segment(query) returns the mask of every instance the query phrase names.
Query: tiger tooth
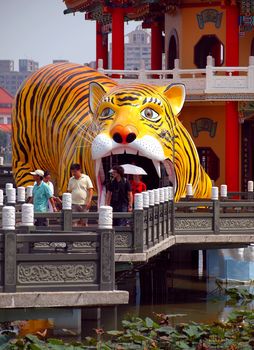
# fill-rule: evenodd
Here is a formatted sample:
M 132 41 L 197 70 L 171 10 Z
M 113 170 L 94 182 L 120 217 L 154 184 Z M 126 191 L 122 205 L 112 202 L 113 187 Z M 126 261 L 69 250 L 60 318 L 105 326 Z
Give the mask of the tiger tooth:
M 137 154 L 137 150 L 131 148 L 127 148 L 126 151 L 127 154 L 131 154 L 136 155 Z
M 155 168 L 157 172 L 159 178 L 161 178 L 161 171 L 160 162 L 156 161 L 157 160 L 152 160 Z
M 111 153 L 115 155 L 116 154 L 123 154 L 125 149 L 122 147 L 117 147 L 119 148 L 112 149 Z
M 98 175 L 100 170 L 102 159 L 100 158 L 98 159 L 96 159 L 95 170 L 96 180 L 98 177 Z

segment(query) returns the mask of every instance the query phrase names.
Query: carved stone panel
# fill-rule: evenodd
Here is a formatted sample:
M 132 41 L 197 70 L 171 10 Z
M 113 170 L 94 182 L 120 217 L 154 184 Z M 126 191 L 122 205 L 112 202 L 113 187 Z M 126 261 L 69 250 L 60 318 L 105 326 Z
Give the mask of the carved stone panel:
M 41 249 L 44 248 L 66 248 L 67 246 L 66 242 L 37 242 L 33 244 L 34 249 L 35 248 Z M 83 241 L 85 242 L 73 242 L 73 248 L 79 248 L 79 249 L 83 248 L 87 248 L 96 249 L 97 245 L 98 246 L 97 242 L 87 241 Z
M 115 248 L 130 248 L 132 245 L 132 241 L 131 232 L 120 232 L 115 234 Z
M 175 218 L 175 230 L 181 231 L 185 230 L 186 231 L 205 231 L 212 230 L 212 219 L 208 218 L 200 219 L 202 218 Z
M 237 231 L 246 229 L 247 230 L 253 230 L 254 228 L 254 218 L 221 218 L 220 221 L 220 229 L 223 230 L 227 230 L 231 231 L 233 230 L 237 230 Z
M 96 249 L 97 245 L 98 246 L 97 242 L 87 241 L 85 242 L 73 242 L 73 247 L 76 248 L 89 248 Z
M 33 263 L 22 263 L 18 264 L 17 278 L 18 284 L 28 284 L 41 283 L 45 284 L 50 283 L 63 283 L 61 282 L 70 283 L 75 283 L 81 282 L 88 283 L 92 283 L 96 282 L 97 276 L 96 262 L 88 262 L 86 263 L 58 263 L 60 264 L 41 263 L 37 264 Z

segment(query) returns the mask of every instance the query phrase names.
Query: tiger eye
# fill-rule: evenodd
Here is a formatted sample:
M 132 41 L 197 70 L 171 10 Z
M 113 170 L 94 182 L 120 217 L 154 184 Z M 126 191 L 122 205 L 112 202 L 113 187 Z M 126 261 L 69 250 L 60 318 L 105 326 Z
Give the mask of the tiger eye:
M 114 112 L 111 108 L 107 107 L 101 112 L 100 117 L 100 118 L 105 119 L 110 117 L 114 115 Z
M 153 112 L 150 108 L 146 108 L 144 112 L 145 112 L 145 116 L 148 118 L 151 118 L 153 114 Z
M 106 108 L 102 111 L 101 116 L 103 116 L 104 117 L 109 115 L 110 113 L 110 109 L 108 108 Z

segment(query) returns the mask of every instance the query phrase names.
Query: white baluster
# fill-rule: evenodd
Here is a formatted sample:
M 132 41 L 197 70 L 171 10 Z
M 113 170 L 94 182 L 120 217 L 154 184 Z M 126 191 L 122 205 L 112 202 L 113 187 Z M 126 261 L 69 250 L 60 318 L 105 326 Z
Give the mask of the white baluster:
M 138 210 L 142 210 L 143 208 L 143 195 L 140 193 L 136 193 L 134 196 L 134 209 Z
M 7 196 L 7 203 L 14 204 L 16 203 L 16 189 L 14 188 L 9 188 L 9 190 L 8 188 L 6 192 Z
M 160 192 L 159 187 L 158 189 L 154 189 L 154 202 L 155 204 L 159 204 L 160 202 Z
M 2 157 L 0 157 L 0 166 L 3 166 L 4 164 L 4 158 Z
M 154 206 L 154 190 L 148 190 L 149 198 L 149 206 Z
M 4 198 L 3 191 L 4 190 L 0 189 L 0 206 L 3 206 L 3 202 Z
M 220 196 L 223 198 L 227 198 L 227 185 L 223 184 L 220 186 Z
M 99 228 L 104 229 L 112 229 L 113 217 L 113 210 L 111 206 L 101 206 L 99 209 L 99 219 L 98 224 Z
M 187 196 L 192 197 L 193 195 L 193 191 L 192 184 L 187 184 L 186 187 L 186 192 Z
M 27 186 L 26 189 L 26 198 L 32 197 L 33 193 L 32 195 L 33 191 L 33 186 Z
M 22 204 L 21 209 L 22 207 L 22 225 L 25 226 L 33 226 L 34 224 L 34 208 L 33 204 L 25 203 L 26 204 Z
M 169 199 L 169 188 L 167 187 L 162 188 L 164 189 L 164 200 L 166 203 Z
M 218 200 L 218 187 L 214 186 L 213 188 L 212 186 L 212 194 L 211 199 L 214 200 Z
M 72 197 L 71 193 L 63 193 L 62 198 L 62 209 L 65 210 L 71 210 L 72 208 Z
M 172 186 L 170 186 L 168 187 L 169 195 L 169 200 L 173 200 L 174 198 L 174 191 Z
M 5 192 L 7 196 L 7 190 L 13 188 L 13 184 L 11 183 L 6 183 L 5 186 Z
M 15 230 L 15 207 L 11 206 L 4 206 L 2 210 L 2 228 L 5 230 Z
M 253 192 L 253 181 L 248 181 L 248 192 Z
M 25 202 L 25 187 L 20 186 L 20 187 L 17 188 L 17 201 L 20 203 Z
M 142 191 L 143 201 L 143 208 L 148 208 L 149 206 L 149 195 L 148 191 L 144 191 L 143 193 Z
M 164 203 L 164 189 L 163 188 L 159 188 L 159 194 L 160 200 L 159 198 L 160 202 L 160 203 Z

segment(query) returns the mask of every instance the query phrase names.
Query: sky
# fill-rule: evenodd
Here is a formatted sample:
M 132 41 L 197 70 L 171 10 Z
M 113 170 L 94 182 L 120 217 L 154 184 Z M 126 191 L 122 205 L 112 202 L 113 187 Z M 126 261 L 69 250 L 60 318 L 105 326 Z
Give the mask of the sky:
M 63 12 L 66 8 L 63 0 L 0 0 L 0 28 L 1 38 L 0 59 L 9 59 L 14 60 L 16 71 L 18 68 L 18 58 L 32 59 L 38 62 L 40 67 L 47 64 L 52 63 L 53 59 L 65 59 L 71 62 L 83 64 L 95 60 L 96 50 L 95 46 L 96 42 L 95 21 L 85 21 L 84 17 L 84 13 L 80 13 L 64 15 Z M 125 26 L 125 34 L 136 28 L 138 22 L 132 22 Z

